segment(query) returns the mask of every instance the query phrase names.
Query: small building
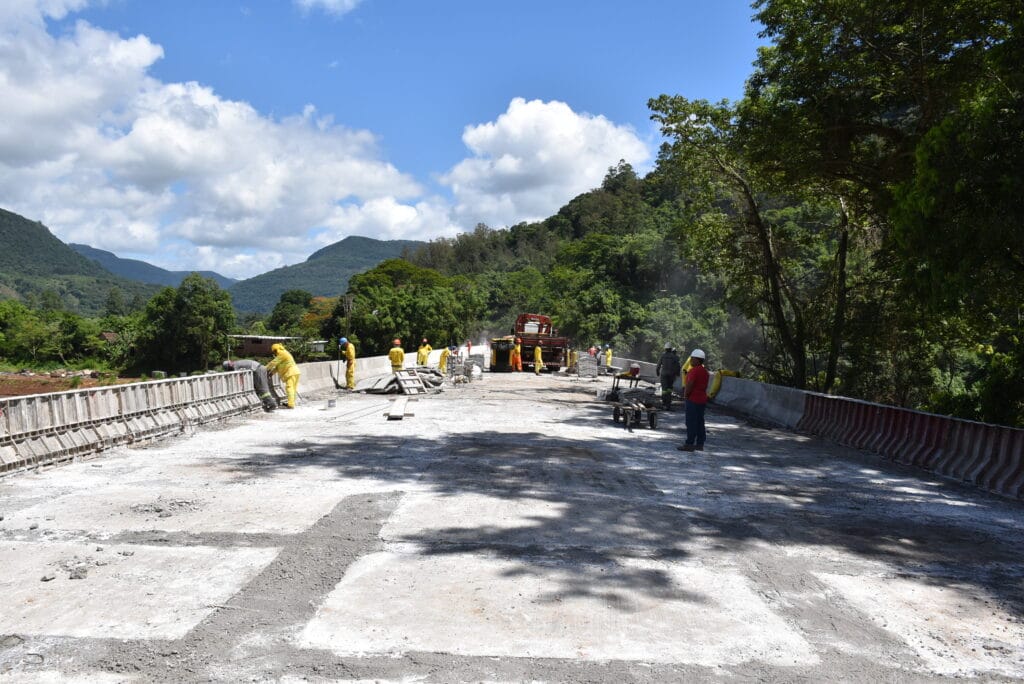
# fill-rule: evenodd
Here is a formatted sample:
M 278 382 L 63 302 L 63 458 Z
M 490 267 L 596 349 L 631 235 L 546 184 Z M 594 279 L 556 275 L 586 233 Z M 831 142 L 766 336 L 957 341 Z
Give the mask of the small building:
M 229 335 L 232 347 L 232 354 L 237 357 L 266 356 L 272 356 L 271 346 L 276 343 L 280 343 L 286 346 L 293 344 L 302 338 L 297 337 L 257 335 Z
M 321 353 L 325 352 L 326 346 L 328 342 L 327 340 L 311 340 L 307 342 L 307 348 L 308 352 L 313 353 Z

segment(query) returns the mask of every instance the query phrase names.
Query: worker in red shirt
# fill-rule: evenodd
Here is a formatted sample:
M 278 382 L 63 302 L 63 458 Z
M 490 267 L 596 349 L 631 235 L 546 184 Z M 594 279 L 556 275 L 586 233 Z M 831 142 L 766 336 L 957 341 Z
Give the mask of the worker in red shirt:
M 705 420 L 705 411 L 708 398 L 707 392 L 710 376 L 704 365 L 706 358 L 705 352 L 700 349 L 695 349 L 690 356 L 692 366 L 685 376 L 683 395 L 685 407 L 686 441 L 676 449 L 683 451 L 703 451 L 706 437 Z

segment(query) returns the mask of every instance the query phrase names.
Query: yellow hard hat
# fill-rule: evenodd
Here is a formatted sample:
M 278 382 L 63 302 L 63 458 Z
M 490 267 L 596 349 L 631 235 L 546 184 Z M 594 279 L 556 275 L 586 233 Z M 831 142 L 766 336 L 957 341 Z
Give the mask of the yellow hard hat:
M 274 343 L 271 347 L 271 351 L 275 352 L 275 353 L 279 351 L 284 349 L 283 345 L 279 343 Z

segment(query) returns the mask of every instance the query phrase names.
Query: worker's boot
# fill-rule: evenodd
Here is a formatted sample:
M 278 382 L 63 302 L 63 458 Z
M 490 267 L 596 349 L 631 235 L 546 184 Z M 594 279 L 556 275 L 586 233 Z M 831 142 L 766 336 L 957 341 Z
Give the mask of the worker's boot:
M 669 411 L 671 410 L 672 396 L 670 391 L 668 392 L 663 392 L 662 397 L 662 405 L 664 410 Z

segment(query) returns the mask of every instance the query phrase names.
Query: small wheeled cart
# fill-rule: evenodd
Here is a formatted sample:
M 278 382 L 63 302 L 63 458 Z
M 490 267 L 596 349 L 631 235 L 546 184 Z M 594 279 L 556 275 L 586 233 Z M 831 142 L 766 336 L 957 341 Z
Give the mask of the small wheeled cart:
M 639 427 L 643 421 L 645 414 L 648 425 L 652 429 L 656 429 L 658 422 L 658 414 L 661 410 L 659 399 L 651 389 L 643 388 L 633 389 L 615 389 L 605 397 L 613 405 L 612 414 L 613 421 L 617 423 L 622 422 L 624 427 L 630 430 L 634 427 Z

